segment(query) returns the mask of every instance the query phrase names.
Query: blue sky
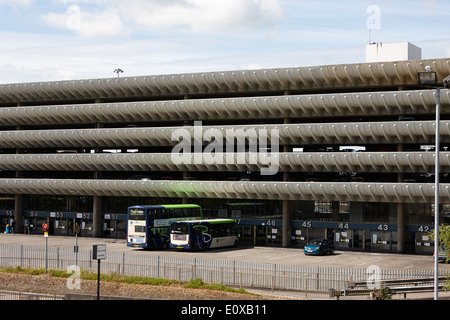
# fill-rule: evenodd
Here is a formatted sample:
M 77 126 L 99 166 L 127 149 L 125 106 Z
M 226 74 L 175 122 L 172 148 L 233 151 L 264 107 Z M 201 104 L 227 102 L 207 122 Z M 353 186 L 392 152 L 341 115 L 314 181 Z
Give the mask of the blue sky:
M 42 0 L 0 0 L 0 83 L 28 82 L 113 77 L 115 68 L 123 68 L 125 76 L 286 67 L 365 62 L 365 46 L 369 41 L 369 26 L 371 26 L 371 40 L 383 43 L 408 41 L 422 48 L 422 58 L 445 58 L 450 56 L 450 34 L 448 30 L 450 1 L 446 0 L 319 0 L 313 1 L 297 0 Z

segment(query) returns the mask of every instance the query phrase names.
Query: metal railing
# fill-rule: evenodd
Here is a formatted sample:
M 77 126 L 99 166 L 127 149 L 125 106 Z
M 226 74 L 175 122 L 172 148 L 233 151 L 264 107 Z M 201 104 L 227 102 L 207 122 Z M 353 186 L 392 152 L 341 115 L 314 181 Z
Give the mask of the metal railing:
M 405 299 L 407 294 L 429 292 L 434 292 L 434 277 L 427 277 L 425 278 L 395 279 L 396 280 L 380 280 L 376 285 L 362 281 L 352 281 L 348 283 L 346 289 L 340 290 L 330 289 L 330 297 L 336 297 L 338 300 L 341 296 L 345 298 L 355 296 L 368 296 L 376 290 L 388 289 L 390 295 L 402 294 Z M 447 277 L 439 277 L 438 282 L 438 289 L 442 291 L 448 279 Z
M 0 300 L 64 300 L 64 296 L 60 295 L 45 294 L 31 293 L 26 292 L 8 291 L 0 291 Z
M 223 260 L 152 255 L 147 255 L 107 252 L 107 258 L 101 262 L 102 273 L 115 273 L 124 275 L 171 279 L 181 281 L 189 281 L 196 278 L 200 278 L 207 283 L 218 283 L 233 287 L 254 288 L 276 291 L 293 291 L 303 296 L 329 298 L 330 288 L 337 290 L 347 290 L 349 282 L 367 282 L 368 276 L 366 268 L 355 268 L 308 266 L 227 260 Z M 75 264 L 75 253 L 70 249 L 55 247 L 48 248 L 46 256 L 45 248 L 26 245 L 8 245 L 2 244 L 0 248 L 0 266 L 38 268 L 42 268 L 47 264 L 49 269 L 66 270 Z M 433 270 L 387 269 L 382 269 L 379 274 L 380 280 L 407 279 L 433 277 Z M 81 269 L 93 272 L 97 271 L 97 261 L 92 259 L 92 251 L 78 251 L 77 264 Z

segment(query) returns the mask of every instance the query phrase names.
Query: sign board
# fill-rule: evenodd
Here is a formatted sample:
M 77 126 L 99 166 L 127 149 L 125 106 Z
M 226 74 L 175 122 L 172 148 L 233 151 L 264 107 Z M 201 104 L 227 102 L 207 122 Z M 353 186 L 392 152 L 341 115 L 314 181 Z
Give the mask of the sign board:
M 93 260 L 97 260 L 106 259 L 106 244 L 101 244 L 103 245 L 93 245 Z

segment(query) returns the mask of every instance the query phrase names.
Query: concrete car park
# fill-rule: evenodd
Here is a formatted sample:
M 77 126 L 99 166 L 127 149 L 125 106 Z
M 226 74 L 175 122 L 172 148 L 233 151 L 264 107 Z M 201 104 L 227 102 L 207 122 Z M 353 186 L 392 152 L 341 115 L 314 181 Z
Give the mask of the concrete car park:
M 431 65 L 440 86 L 450 73 L 450 59 L 405 59 L 412 44 L 394 44 L 396 54 L 402 52 L 400 60 L 354 63 L 213 72 L 180 73 L 160 75 L 9 84 L 0 84 L 0 125 L 0 233 L 12 222 L 16 232 L 39 234 L 44 223 L 48 224 L 48 233 L 61 236 L 103 237 L 125 239 L 127 230 L 127 208 L 138 204 L 153 205 L 189 203 L 201 205 L 207 218 L 237 218 L 242 245 L 302 249 L 306 242 L 316 238 L 334 239 L 337 250 L 361 252 L 432 255 L 433 247 L 427 233 L 433 229 L 435 190 L 431 182 L 434 163 L 432 148 L 435 143 L 435 91 L 419 85 L 418 74 Z M 442 171 L 440 198 L 443 208 L 440 223 L 450 223 L 448 196 L 450 164 L 450 121 L 449 116 L 450 90 L 442 90 L 440 98 L 442 106 L 440 164 Z M 368 52 L 376 52 L 378 45 L 368 44 Z M 213 135 L 217 143 L 207 143 Z

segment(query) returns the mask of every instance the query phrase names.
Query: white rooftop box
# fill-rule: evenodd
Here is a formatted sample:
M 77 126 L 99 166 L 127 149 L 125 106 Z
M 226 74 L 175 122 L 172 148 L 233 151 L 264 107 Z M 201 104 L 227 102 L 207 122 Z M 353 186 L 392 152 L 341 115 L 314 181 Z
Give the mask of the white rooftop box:
M 402 42 L 400 43 L 371 43 L 366 46 L 366 62 L 380 62 L 395 61 L 416 60 L 421 59 L 422 53 L 420 48 L 408 42 Z

